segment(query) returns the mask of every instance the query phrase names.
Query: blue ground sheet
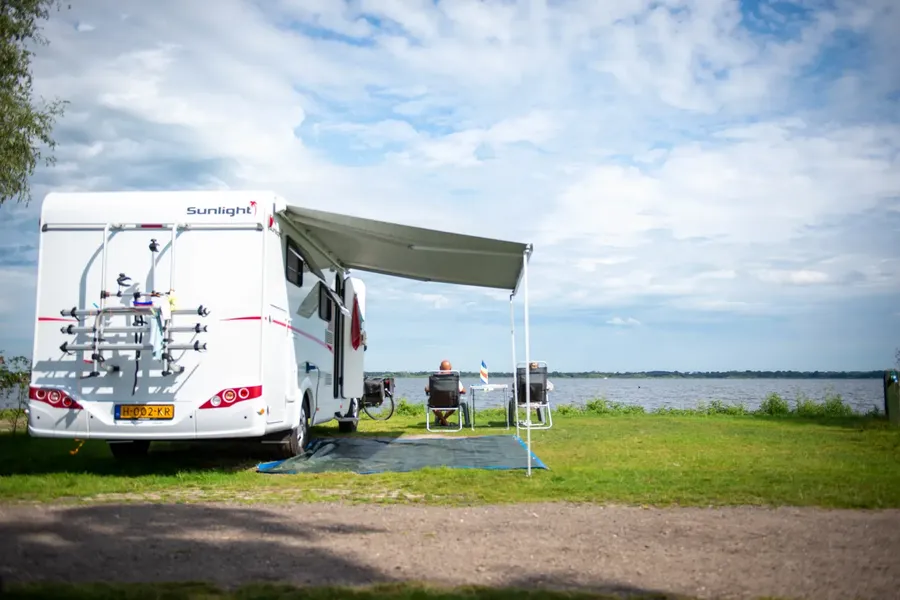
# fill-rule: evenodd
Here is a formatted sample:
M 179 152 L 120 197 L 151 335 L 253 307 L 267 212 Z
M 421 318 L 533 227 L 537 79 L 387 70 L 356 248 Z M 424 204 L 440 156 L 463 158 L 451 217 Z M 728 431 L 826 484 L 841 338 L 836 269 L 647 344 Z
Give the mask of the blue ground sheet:
M 527 469 L 528 453 L 525 443 L 516 435 L 490 435 L 486 436 L 463 436 L 451 438 L 407 438 L 357 437 L 322 438 L 312 440 L 303 454 L 284 460 L 262 463 L 256 468 L 260 473 L 287 474 L 331 472 L 352 472 L 360 474 L 370 474 L 384 472 L 406 472 L 428 467 L 446 466 L 453 468 L 501 470 Z M 532 451 L 532 469 L 549 469 Z

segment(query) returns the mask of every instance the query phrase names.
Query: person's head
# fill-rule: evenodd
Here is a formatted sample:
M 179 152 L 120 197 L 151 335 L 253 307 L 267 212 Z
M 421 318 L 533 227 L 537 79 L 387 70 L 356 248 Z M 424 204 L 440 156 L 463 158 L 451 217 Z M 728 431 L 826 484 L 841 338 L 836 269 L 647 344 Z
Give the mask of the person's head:
M 449 360 L 443 360 L 440 364 L 440 370 L 443 371 L 448 371 L 452 370 L 452 366 Z
M 530 368 L 535 371 L 538 367 L 538 363 L 536 362 L 531 362 L 530 364 Z

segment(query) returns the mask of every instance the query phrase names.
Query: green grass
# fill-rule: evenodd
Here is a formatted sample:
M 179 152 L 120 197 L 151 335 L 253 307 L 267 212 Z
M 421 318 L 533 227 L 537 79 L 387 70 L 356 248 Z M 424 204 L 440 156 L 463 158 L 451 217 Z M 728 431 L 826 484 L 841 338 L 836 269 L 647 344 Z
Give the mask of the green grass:
M 43 439 L 0 432 L 0 501 L 210 501 L 265 502 L 342 500 L 356 502 L 414 502 L 456 505 L 532 501 L 609 502 L 654 505 L 810 505 L 865 508 L 900 507 L 900 429 L 889 426 L 883 418 L 844 415 L 843 411 L 796 412 L 771 416 L 713 410 L 639 414 L 629 408 L 597 400 L 582 410 L 561 407 L 554 414 L 554 429 L 532 432 L 533 449 L 551 471 L 535 471 L 530 479 L 519 471 L 490 471 L 429 468 L 411 473 L 268 475 L 255 473 L 256 464 L 273 458 L 260 445 L 230 444 L 158 444 L 145 461 L 121 462 L 112 459 L 104 442 Z M 387 423 L 361 419 L 359 435 L 397 435 L 424 432 L 424 414 L 405 405 Z M 475 435 L 506 433 L 501 411 L 477 411 Z M 337 435 L 336 423 L 314 428 L 314 436 Z M 468 429 L 453 435 L 473 435 Z
M 463 586 L 451 588 L 429 586 L 413 583 L 397 583 L 355 587 L 296 587 L 285 585 L 247 585 L 227 591 L 207 583 L 178 583 L 142 584 L 36 584 L 12 585 L 3 598 L 11 600 L 34 600 L 64 597 L 73 600 L 298 600 L 491 600 L 621 600 L 622 595 L 602 594 L 574 591 L 560 591 Z M 634 592 L 627 597 L 635 600 L 668 599 L 690 600 L 690 597 L 650 592 Z

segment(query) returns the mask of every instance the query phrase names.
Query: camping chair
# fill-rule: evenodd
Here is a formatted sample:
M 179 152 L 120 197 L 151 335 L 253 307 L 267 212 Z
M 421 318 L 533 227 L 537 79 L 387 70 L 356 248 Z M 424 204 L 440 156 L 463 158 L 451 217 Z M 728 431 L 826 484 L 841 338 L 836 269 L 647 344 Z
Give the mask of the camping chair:
M 536 410 L 537 415 L 540 425 L 531 424 L 531 429 L 548 429 L 552 427 L 552 413 L 549 399 L 548 384 L 548 374 L 547 363 L 542 361 L 531 361 L 531 367 L 529 371 L 530 403 L 532 409 Z M 507 413 L 507 426 L 512 422 L 517 423 L 517 427 L 525 427 L 524 421 L 518 421 L 518 409 L 524 409 L 526 405 L 525 362 L 517 365 L 516 376 L 516 392 L 509 402 Z M 530 415 L 526 415 L 526 420 L 530 420 Z M 546 411 L 547 421 L 543 418 Z
M 429 376 L 429 392 L 425 401 L 426 419 L 426 427 L 427 431 L 433 431 L 429 416 L 435 411 L 452 412 L 457 412 L 457 424 L 456 431 L 462 430 L 463 420 L 459 411 L 465 412 L 465 420 L 469 422 L 467 405 L 461 402 L 459 389 L 460 381 L 460 375 L 458 371 L 438 371 Z

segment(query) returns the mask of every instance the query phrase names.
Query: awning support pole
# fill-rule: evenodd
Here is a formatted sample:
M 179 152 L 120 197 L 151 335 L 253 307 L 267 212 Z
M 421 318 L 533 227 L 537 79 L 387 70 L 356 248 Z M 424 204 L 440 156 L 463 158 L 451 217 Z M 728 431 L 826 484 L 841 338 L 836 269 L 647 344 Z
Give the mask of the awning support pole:
M 524 331 L 525 353 L 525 384 L 526 408 L 527 448 L 528 455 L 527 460 L 527 477 L 531 476 L 532 455 L 531 442 L 531 405 L 530 401 L 531 397 L 530 390 L 530 340 L 529 321 L 528 268 L 528 251 L 523 254 L 523 281 L 524 295 L 523 299 L 524 305 Z
M 516 357 L 515 324 L 514 300 L 515 292 L 510 295 L 510 309 L 511 343 L 512 357 L 513 403 L 514 408 L 513 415 L 515 419 L 516 431 L 516 435 L 519 435 L 518 404 L 516 377 L 517 366 Z M 507 414 L 509 414 L 509 407 L 506 406 Z

